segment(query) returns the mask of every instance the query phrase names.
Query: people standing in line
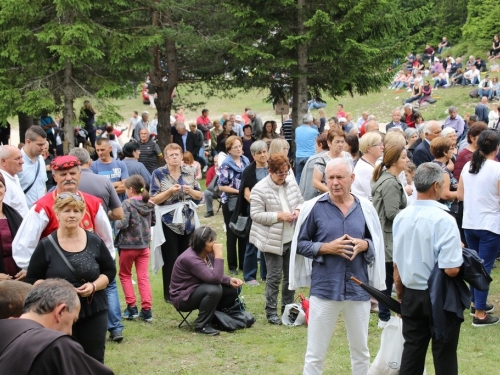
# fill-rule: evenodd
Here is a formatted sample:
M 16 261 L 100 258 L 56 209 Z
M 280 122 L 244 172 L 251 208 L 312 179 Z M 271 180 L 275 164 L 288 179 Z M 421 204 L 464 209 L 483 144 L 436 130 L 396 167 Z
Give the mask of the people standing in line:
M 366 199 L 352 195 L 349 190 L 355 177 L 352 171 L 352 164 L 346 159 L 338 158 L 330 161 L 326 167 L 327 182 L 329 191 L 318 198 L 305 203 L 301 210 L 297 241 L 297 255 L 302 255 L 313 266 L 305 268 L 303 276 L 294 271 L 293 286 L 300 285 L 299 278 L 310 276 L 310 302 L 307 346 L 303 374 L 321 374 L 329 343 L 333 334 L 336 322 L 341 311 L 345 322 L 351 360 L 352 371 L 353 375 L 366 375 L 370 364 L 370 357 L 368 345 L 368 332 L 370 312 L 370 295 L 360 287 L 355 286 L 348 278 L 353 274 L 364 283 L 369 283 L 378 289 L 382 288 L 385 276 L 382 268 L 374 262 L 384 263 L 382 231 L 374 206 Z M 290 267 L 295 270 L 297 264 L 295 258 Z
M 265 293 L 266 301 L 265 311 L 268 322 L 275 325 L 281 324 L 281 320 L 278 315 L 278 303 L 279 285 L 282 283 L 281 314 L 287 304 L 293 303 L 294 297 L 294 291 L 288 289 L 289 279 L 290 248 L 293 236 L 295 223 L 299 215 L 301 207 L 304 202 L 295 179 L 290 174 L 291 166 L 286 156 L 276 154 L 270 156 L 268 163 L 269 174 L 255 185 L 250 194 L 250 209 L 252 224 L 249 241 L 265 256 L 267 272 Z
M 187 151 L 191 152 L 194 155 L 196 155 L 197 142 L 197 138 L 195 134 L 189 131 L 186 128 L 185 124 L 181 123 L 177 123 L 175 126 L 171 128 L 172 133 L 171 134 L 171 142 L 176 144 L 180 146 L 183 153 Z
M 458 199 L 463 201 L 464 207 L 464 212 L 462 225 L 469 248 L 475 250 L 483 261 L 486 272 L 490 273 L 500 248 L 500 223 L 498 219 L 500 215 L 500 165 L 496 160 L 500 144 L 500 133 L 489 129 L 483 131 L 479 136 L 477 143 L 477 148 L 474 152 L 471 161 L 467 162 L 461 172 L 457 193 Z M 472 300 L 471 314 L 474 315 L 472 325 L 476 327 L 492 325 L 499 323 L 499 318 L 490 314 L 494 309 L 493 305 L 486 304 L 489 291 L 479 291 L 471 286 Z
M 233 231 L 229 229 L 229 223 L 237 204 L 239 191 L 243 170 L 251 163 L 243 154 L 241 138 L 234 136 L 229 136 L 225 142 L 227 156 L 221 164 L 219 168 L 220 173 L 218 183 L 219 189 L 222 193 L 221 197 L 224 220 L 227 230 L 226 229 L 227 240 L 226 244 L 227 248 L 227 257 L 229 272 L 234 275 L 238 275 L 238 267 L 242 272 L 246 247 L 246 239 L 237 236 Z M 230 122 L 226 121 L 225 125 Z
M 100 158 L 91 164 L 90 168 L 93 173 L 107 177 L 113 185 L 121 201 L 125 200 L 125 191 L 124 182 L 129 176 L 126 166 L 121 160 L 114 160 L 111 154 L 112 149 L 108 139 L 104 138 L 99 138 L 96 142 L 96 151 L 99 157 Z
M 132 141 L 126 143 L 123 147 L 123 153 L 124 159 L 121 161 L 126 165 L 129 176 L 136 175 L 141 175 L 146 183 L 146 186 L 149 192 L 149 186 L 151 178 L 151 174 L 143 163 L 138 161 L 140 158 L 141 152 L 140 145 L 136 142 Z
M 250 149 L 253 155 L 253 162 L 248 165 L 244 170 L 242 174 L 237 206 L 233 214 L 233 219 L 235 219 L 235 215 L 240 215 L 250 217 L 250 198 L 251 192 L 256 184 L 268 175 L 268 147 L 265 141 L 259 140 L 253 143 Z M 253 286 L 259 285 L 257 279 L 258 257 L 259 249 L 247 239 L 243 267 L 243 278 L 246 285 Z M 262 280 L 266 280 L 267 276 L 267 270 L 264 256 L 261 253 L 260 260 L 260 275 Z
M 81 309 L 77 321 L 73 326 L 72 335 L 80 342 L 86 353 L 100 362 L 104 364 L 105 345 L 108 320 L 108 303 L 105 290 L 109 283 L 115 279 L 116 273 L 115 263 L 104 243 L 96 234 L 86 231 L 79 226 L 84 216 L 86 205 L 80 195 L 69 193 L 61 193 L 56 199 L 53 209 L 59 225 L 57 229 L 39 242 L 32 256 L 28 267 L 26 281 L 35 285 L 42 283 L 47 279 L 56 278 L 65 279 L 74 285 L 80 299 Z
M 25 132 L 25 144 L 21 150 L 21 152 L 24 162 L 22 171 L 18 174 L 21 187 L 26 198 L 26 202 L 29 208 L 40 198 L 46 194 L 46 184 L 47 178 L 44 167 L 45 165 L 44 160 L 41 154 L 46 143 L 47 134 L 40 126 L 34 125 Z
M 392 285 L 394 284 L 393 257 L 393 233 L 392 229 L 394 218 L 407 206 L 407 197 L 403 186 L 397 177 L 406 169 L 409 161 L 405 147 L 405 142 L 403 136 L 400 141 L 385 142 L 382 162 L 374 169 L 371 185 L 372 191 L 372 203 L 377 212 L 383 231 L 383 237 L 385 248 L 385 272 L 386 276 L 385 281 L 386 289 L 381 292 L 390 297 L 392 292 Z M 378 327 L 383 328 L 387 325 L 391 315 L 390 311 L 383 303 L 379 303 L 379 318 Z
M 206 213 L 203 217 L 208 218 L 214 216 L 213 207 L 213 201 L 214 197 L 216 198 L 213 188 L 209 190 L 209 187 L 211 187 L 213 179 L 216 178 L 216 172 L 218 169 L 218 155 L 213 156 L 213 165 L 207 170 L 205 183 L 206 187 L 207 187 L 203 193 L 204 195 L 206 207 Z
M 89 153 L 83 148 L 76 147 L 70 150 L 69 154 L 77 158 L 80 162 L 81 173 L 82 177 L 79 182 L 78 187 L 83 192 L 94 196 L 100 198 L 103 206 L 104 212 L 106 212 L 109 220 L 111 221 L 123 219 L 123 209 L 119 197 L 110 180 L 105 176 L 98 175 L 93 173 L 90 168 L 92 163 Z
M 138 111 L 133 111 L 132 116 L 129 121 L 129 125 L 127 134 L 127 138 L 131 138 L 129 137 L 135 138 L 134 135 L 136 126 L 139 121 Z
M 27 205 L 25 196 L 19 180 L 18 174 L 22 172 L 24 161 L 21 151 L 17 147 L 9 145 L 0 146 L 0 172 L 4 177 L 7 189 L 5 195 L 4 202 L 17 211 L 23 218 L 27 215 L 29 210 Z
M 443 303 L 438 295 L 431 297 L 428 282 L 436 266 L 448 277 L 453 278 L 458 275 L 463 259 L 459 232 L 455 221 L 446 211 L 446 207 L 436 201 L 440 198 L 443 185 L 443 171 L 436 163 L 424 163 L 419 166 L 414 177 L 414 182 L 417 192 L 417 200 L 398 214 L 394 221 L 394 254 L 395 283 L 398 298 L 401 302 L 402 330 L 405 341 L 400 370 L 400 374 L 419 375 L 424 372 L 426 355 L 429 343 L 432 339 L 432 351 L 436 375 L 458 375 L 457 348 L 460 330 L 460 323 L 448 328 L 446 340 L 438 337 L 433 326 L 436 322 L 433 318 L 434 314 L 431 299 Z
M 3 176 L 0 172 L 0 226 L 1 244 L 0 253 L 2 258 L 0 262 L 0 283 L 5 280 L 15 280 L 24 281 L 26 275 L 26 271 L 18 267 L 13 259 L 12 250 L 12 242 L 16 235 L 23 219 L 17 211 L 4 202 L 5 195 L 7 187 Z
M 150 175 L 154 170 L 158 168 L 159 163 L 163 155 L 159 146 L 153 139 L 153 137 L 148 130 L 143 128 L 139 130 L 139 142 L 137 142 L 139 147 L 138 162 L 143 164 L 146 168 Z M 149 186 L 149 179 L 145 181 Z M 129 176 L 133 174 L 129 170 Z
M 425 162 L 431 162 L 434 158 L 430 152 L 430 142 L 435 138 L 441 136 L 442 126 L 436 121 L 430 121 L 425 124 L 423 129 L 424 137 L 423 141 L 416 147 L 413 153 L 413 162 L 417 167 L 421 164 Z
M 316 139 L 318 135 L 318 131 L 312 127 L 313 121 L 313 116 L 309 113 L 304 115 L 302 121 L 304 123 L 295 129 L 296 157 L 296 180 L 299 185 L 300 182 L 302 171 L 308 159 L 315 154 Z
M 83 106 L 80 111 L 80 120 L 85 124 L 84 128 L 87 132 L 87 137 L 90 141 L 93 148 L 95 148 L 96 137 L 96 133 L 95 120 L 96 111 L 91 104 L 89 100 L 85 100 Z
M 152 294 L 148 269 L 150 253 L 149 244 L 151 240 L 151 227 L 155 225 L 154 205 L 149 202 L 149 196 L 144 179 L 139 175 L 133 175 L 124 182 L 128 199 L 123 202 L 124 218 L 116 222 L 116 227 L 119 231 L 114 243 L 120 251 L 119 263 L 120 267 L 119 276 L 124 293 L 127 306 L 123 314 L 124 319 L 132 320 L 137 317 L 147 322 L 152 322 Z M 141 310 L 139 313 L 136 303 L 136 298 L 132 282 L 132 265 L 135 265 L 138 286 L 141 299 Z
M 202 197 L 200 186 L 194 175 L 182 167 L 182 149 L 178 144 L 172 143 L 166 146 L 163 153 L 165 157 L 166 165 L 153 171 L 150 188 L 150 199 L 156 205 L 155 210 L 157 227 L 155 229 L 153 237 L 153 252 L 154 259 L 162 258 L 163 262 L 162 270 L 163 290 L 164 299 L 167 303 L 171 303 L 169 289 L 172 271 L 176 259 L 189 247 L 189 243 L 192 233 L 199 224 L 196 208 Z M 155 265 L 154 272 L 158 271 L 160 265 Z

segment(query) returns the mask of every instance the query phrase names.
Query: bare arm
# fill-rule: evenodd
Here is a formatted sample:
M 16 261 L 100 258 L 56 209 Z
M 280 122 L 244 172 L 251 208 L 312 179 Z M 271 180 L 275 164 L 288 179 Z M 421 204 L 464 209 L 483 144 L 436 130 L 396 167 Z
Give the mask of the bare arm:
M 443 173 L 443 187 L 442 192 L 440 198 L 444 200 L 451 201 L 452 201 L 457 198 L 457 192 L 454 192 L 450 191 L 450 178 L 448 174 L 447 173 Z
M 323 173 L 322 173 L 314 167 L 313 174 L 312 183 L 313 187 L 323 193 L 328 191 L 328 190 L 327 186 L 322 183 Z
M 457 191 L 457 198 L 459 201 L 463 201 L 464 199 L 464 191 L 463 180 L 460 178 Z M 498 188 L 500 193 L 500 180 L 498 183 Z
M 110 221 L 122 220 L 124 217 L 124 215 L 123 208 L 120 206 L 108 212 L 108 217 Z
M 232 188 L 228 186 L 219 186 L 219 189 L 220 191 L 232 194 L 239 194 L 239 190 L 237 189 Z
M 393 263 L 394 268 L 393 269 L 394 285 L 395 283 L 397 297 L 398 301 L 402 301 L 404 293 L 404 287 L 402 283 L 398 268 L 396 263 Z
M 445 272 L 447 276 L 452 277 L 452 278 L 457 276 L 460 271 L 460 267 L 457 267 L 453 268 L 445 268 L 444 271 Z
M 119 194 L 125 193 L 125 188 L 124 181 L 126 180 L 120 180 L 122 181 L 117 181 L 112 183 L 118 195 Z

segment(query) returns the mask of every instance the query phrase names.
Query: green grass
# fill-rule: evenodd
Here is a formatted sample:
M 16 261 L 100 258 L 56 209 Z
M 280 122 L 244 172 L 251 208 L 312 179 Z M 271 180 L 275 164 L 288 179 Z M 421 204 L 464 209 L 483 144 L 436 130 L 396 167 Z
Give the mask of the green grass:
M 243 287 L 243 294 L 248 310 L 258 319 L 252 328 L 232 333 L 223 333 L 217 337 L 206 337 L 198 335 L 186 328 L 178 329 L 177 326 L 181 320 L 174 308 L 163 301 L 161 273 L 150 276 L 153 292 L 153 311 L 154 321 L 150 324 L 138 321 L 125 321 L 124 341 L 119 344 L 107 343 L 105 363 L 114 370 L 116 374 L 130 375 L 149 374 L 202 374 L 206 375 L 227 374 L 274 374 L 278 375 L 301 374 L 304 360 L 307 338 L 307 328 L 303 326 L 298 327 L 274 326 L 267 323 L 264 310 L 264 283 L 256 287 Z M 461 336 L 458 350 L 460 374 L 485 373 L 494 373 L 497 366 L 497 356 L 495 348 L 500 345 L 500 325 L 484 328 L 472 328 L 471 319 L 466 309 L 466 316 L 461 332 Z M 345 329 L 342 318 L 340 318 L 331 341 L 325 364 L 324 374 L 345 375 L 350 374 L 350 359 Z M 371 313 L 369 332 L 369 349 L 373 360 L 379 349 L 381 332 L 377 327 L 378 316 Z M 210 225 L 217 231 L 219 241 L 225 243 L 222 212 L 209 219 L 202 218 L 206 207 L 200 207 L 199 212 L 202 225 Z M 488 301 L 500 309 L 500 291 L 497 283 L 493 281 L 492 288 Z M 429 350 L 426 365 L 428 375 L 434 374 L 432 356 Z M 495 269 L 492 276 L 495 280 L 498 276 L 499 272 Z M 196 317 L 195 311 L 188 321 L 193 322 Z M 121 293 L 122 308 L 126 307 Z M 307 295 L 306 289 L 300 291 Z

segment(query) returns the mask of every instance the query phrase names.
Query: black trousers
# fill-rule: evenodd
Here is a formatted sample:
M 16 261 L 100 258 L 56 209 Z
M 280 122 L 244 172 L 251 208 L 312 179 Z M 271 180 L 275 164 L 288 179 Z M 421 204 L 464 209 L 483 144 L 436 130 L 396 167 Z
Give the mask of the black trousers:
M 189 246 L 189 242 L 191 235 L 180 235 L 171 230 L 166 224 L 162 222 L 162 226 L 165 238 L 165 242 L 161 246 L 161 250 L 164 264 L 162 268 L 163 291 L 165 300 L 170 302 L 170 296 L 169 289 L 173 267 L 179 255 L 183 253 Z
M 195 328 L 200 329 L 210 324 L 216 309 L 220 310 L 232 306 L 237 298 L 237 289 L 227 285 L 217 284 L 210 284 L 206 283 L 201 285 L 196 288 L 187 301 L 180 301 L 179 308 L 180 311 L 190 311 L 198 309 L 199 311 L 198 317 L 195 322 Z
M 237 236 L 229 227 L 230 220 L 233 213 L 233 211 L 229 211 L 227 203 L 223 203 L 222 206 L 223 215 L 226 228 L 226 234 L 227 240 L 226 244 L 227 250 L 227 258 L 228 266 L 229 270 L 237 270 L 238 268 L 243 271 L 244 256 L 246 250 L 247 238 L 242 238 Z
M 431 326 L 432 322 L 431 302 L 428 290 L 417 290 L 405 288 L 401 309 L 403 322 L 403 335 L 405 340 L 404 349 L 402 357 L 402 363 L 399 374 L 402 375 L 422 375 L 425 365 L 425 359 L 428 346 L 432 339 L 432 349 L 435 372 L 436 375 L 453 375 L 458 374 L 457 348 L 460 330 L 460 324 L 450 333 L 447 341 L 435 339 Z
M 105 310 L 94 314 L 88 317 L 80 319 L 72 326 L 72 335 L 82 346 L 86 354 L 92 357 L 98 361 L 104 363 L 105 346 L 108 323 L 108 312 Z
M 385 281 L 386 289 L 381 291 L 386 295 L 390 297 L 392 293 L 393 283 L 394 285 L 394 271 L 393 262 L 385 262 L 386 277 Z M 378 315 L 380 320 L 385 321 L 389 321 L 391 316 L 391 312 L 383 303 L 379 302 L 379 313 Z

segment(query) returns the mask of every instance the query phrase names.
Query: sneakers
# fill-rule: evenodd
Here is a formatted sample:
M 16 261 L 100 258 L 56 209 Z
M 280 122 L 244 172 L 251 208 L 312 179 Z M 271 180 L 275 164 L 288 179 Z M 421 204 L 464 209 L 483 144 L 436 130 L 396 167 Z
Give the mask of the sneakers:
M 258 286 L 261 284 L 256 280 L 248 280 L 250 281 L 246 281 L 245 284 L 245 285 L 252 286 Z
M 281 319 L 276 315 L 271 315 L 273 316 L 269 316 L 267 319 L 270 324 L 277 325 L 281 325 L 282 323 Z
M 139 318 L 144 321 L 149 323 L 153 321 L 152 313 L 151 309 L 147 310 L 141 309 L 140 313 L 139 314 Z
M 237 275 L 239 274 L 238 270 L 233 270 L 229 269 L 229 273 L 233 275 Z
M 493 312 L 494 310 L 494 306 L 490 304 L 486 304 L 485 311 L 485 313 L 489 314 Z M 476 311 L 474 306 L 471 306 L 470 309 L 470 314 L 471 316 L 475 316 L 475 311 Z
M 122 317 L 128 320 L 132 320 L 138 317 L 139 317 L 138 309 L 137 306 L 133 306 L 127 305 L 127 306 L 122 315 Z
M 204 173 L 207 172 L 208 167 L 206 164 L 203 168 L 202 172 Z
M 208 218 L 214 216 L 214 215 L 213 211 L 209 211 L 203 216 L 206 218 Z
M 499 323 L 500 319 L 489 314 L 486 314 L 482 319 L 475 317 L 473 319 L 472 326 L 477 327 L 482 327 L 492 325 Z
M 124 337 L 123 336 L 122 331 L 117 331 L 113 333 L 110 333 L 109 338 L 111 341 L 116 342 L 118 343 L 122 341 Z
M 383 321 L 379 319 L 378 324 L 378 328 L 380 329 L 384 329 L 387 325 L 389 321 Z
M 203 334 L 210 336 L 216 336 L 220 334 L 220 331 L 215 329 L 212 326 L 208 325 L 204 326 L 206 327 L 200 328 L 196 328 L 195 331 L 196 333 Z

